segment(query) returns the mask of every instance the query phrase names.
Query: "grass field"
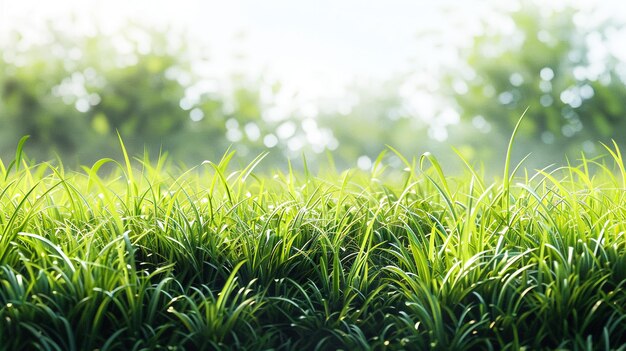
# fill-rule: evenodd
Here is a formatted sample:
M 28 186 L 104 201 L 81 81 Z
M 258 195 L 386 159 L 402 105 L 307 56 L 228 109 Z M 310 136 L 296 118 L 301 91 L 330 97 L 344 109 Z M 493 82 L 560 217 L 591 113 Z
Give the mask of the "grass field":
M 294 171 L 258 174 L 253 170 L 262 157 L 236 171 L 229 167 L 233 154 L 227 154 L 220 162 L 203 164 L 191 169 L 179 169 L 165 162 L 103 160 L 77 171 L 64 170 L 60 164 L 26 162 L 19 146 L 15 161 L 1 163 L 0 177 L 0 348 L 8 350 L 83 350 L 320 349 L 407 349 L 422 350 L 511 349 L 626 349 L 626 173 L 619 149 L 611 146 L 603 159 L 582 159 L 572 166 L 534 171 L 514 168 L 507 159 L 500 180 L 486 180 L 469 166 L 464 176 L 446 177 L 433 155 L 404 160 L 405 171 L 388 170 L 381 156 L 372 172 Z

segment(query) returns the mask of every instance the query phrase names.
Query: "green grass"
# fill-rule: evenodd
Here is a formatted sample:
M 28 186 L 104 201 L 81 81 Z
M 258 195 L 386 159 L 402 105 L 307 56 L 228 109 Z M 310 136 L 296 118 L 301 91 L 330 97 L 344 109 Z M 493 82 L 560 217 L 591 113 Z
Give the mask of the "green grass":
M 0 167 L 0 348 L 11 350 L 88 350 L 317 349 L 512 350 L 523 349 L 626 349 L 626 174 L 619 149 L 607 147 L 607 157 L 591 160 L 583 158 L 575 165 L 532 172 L 519 168 L 510 171 L 508 155 L 503 180 L 486 180 L 470 167 L 463 176 L 447 177 L 432 154 L 410 160 L 398 155 L 407 166 L 403 173 L 386 168 L 382 155 L 370 174 L 354 170 L 313 174 L 312 170 L 257 174 L 254 169 L 262 157 L 238 171 L 229 166 L 234 154 L 227 154 L 220 162 L 203 164 L 191 169 L 177 169 L 165 161 L 129 160 L 121 164 L 107 158 L 77 172 L 49 163 L 32 163 L 23 157 L 20 144 L 15 160 Z

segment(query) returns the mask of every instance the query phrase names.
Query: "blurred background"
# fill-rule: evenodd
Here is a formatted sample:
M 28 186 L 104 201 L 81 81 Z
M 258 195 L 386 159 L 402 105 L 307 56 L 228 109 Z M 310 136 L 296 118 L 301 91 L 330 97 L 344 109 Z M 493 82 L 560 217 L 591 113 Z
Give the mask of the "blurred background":
M 287 158 L 299 166 L 303 154 L 310 165 L 327 164 L 330 157 L 338 168 L 357 167 L 368 169 L 388 144 L 409 158 L 430 151 L 443 160 L 456 159 L 452 146 L 473 164 L 488 171 L 501 169 L 508 138 L 524 109 L 529 108 L 515 147 L 516 160 L 532 152 L 528 165 L 533 168 L 580 158 L 582 151 L 590 158 L 603 152 L 600 142 L 626 144 L 626 7 L 622 1 L 481 1 L 344 0 L 289 1 L 117 0 L 68 1 L 0 0 L 0 156 L 5 163 L 12 159 L 19 138 L 31 135 L 25 149 L 29 157 L 41 161 L 59 157 L 68 165 L 89 164 L 102 157 L 120 157 L 118 131 L 132 155 L 167 153 L 170 161 L 191 166 L 206 160 L 218 160 L 229 147 L 243 164 L 264 151 L 271 151 L 263 164 L 267 168 L 285 167 Z M 401 167 L 398 157 L 389 157 L 390 164 Z

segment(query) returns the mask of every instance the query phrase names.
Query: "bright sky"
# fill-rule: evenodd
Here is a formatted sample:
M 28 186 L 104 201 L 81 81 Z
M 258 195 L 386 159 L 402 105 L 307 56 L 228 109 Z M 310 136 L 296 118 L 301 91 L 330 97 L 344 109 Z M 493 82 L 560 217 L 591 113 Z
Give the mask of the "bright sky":
M 91 0 L 38 1 L 34 0 L 0 0 L 0 35 L 15 26 L 28 27 L 42 23 L 44 19 L 66 18 L 73 13 L 88 21 L 96 20 L 107 26 L 117 26 L 129 19 L 161 26 L 169 24 L 188 29 L 196 38 L 212 49 L 212 58 L 218 66 L 231 69 L 233 52 L 244 52 L 247 56 L 245 65 L 249 70 L 264 71 L 304 89 L 323 92 L 356 79 L 384 78 L 396 73 L 405 71 L 411 58 L 419 58 L 427 55 L 419 50 L 416 34 L 419 30 L 436 29 L 449 31 L 448 39 L 452 41 L 471 31 L 476 20 L 489 15 L 490 6 L 497 2 L 473 0 L 463 1 L 388 0 L 384 1 L 352 0 L 327 0 L 305 1 L 281 0 L 176 0 Z M 607 0 L 602 2 L 607 11 L 626 14 L 626 7 L 621 0 Z M 555 7 L 560 3 L 573 2 L 582 8 L 598 2 L 585 0 L 560 0 L 550 2 Z M 445 13 L 441 9 L 453 10 Z
M 401 0 L 374 1 L 354 0 L 335 1 L 331 0 L 304 1 L 276 0 L 259 1 L 249 0 L 220 1 L 186 0 L 171 1 L 163 0 L 97 0 L 93 1 L 75 0 L 46 2 L 31 0 L 0 0 L 0 34 L 14 27 L 26 28 L 40 25 L 47 19 L 67 18 L 72 13 L 88 21 L 96 20 L 106 26 L 114 27 L 124 23 L 126 19 L 160 26 L 170 24 L 186 29 L 201 42 L 209 47 L 212 61 L 223 70 L 242 69 L 257 73 L 262 72 L 298 89 L 302 94 L 323 95 L 339 94 L 343 86 L 354 80 L 382 79 L 407 69 L 411 58 L 418 56 L 416 34 L 418 30 L 440 26 L 446 20 L 439 10 L 447 4 L 463 4 L 448 0 L 438 3 L 427 1 Z M 485 6 L 467 6 L 463 11 L 457 11 L 470 20 L 485 11 Z M 238 52 L 246 54 L 246 60 L 233 60 L 233 54 Z

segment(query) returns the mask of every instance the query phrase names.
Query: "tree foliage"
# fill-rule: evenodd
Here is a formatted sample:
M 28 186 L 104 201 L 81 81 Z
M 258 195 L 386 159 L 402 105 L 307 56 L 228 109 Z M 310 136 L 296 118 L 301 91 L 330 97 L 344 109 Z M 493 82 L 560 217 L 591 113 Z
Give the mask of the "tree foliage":
M 157 149 L 170 138 L 184 130 L 189 120 L 189 113 L 180 107 L 179 103 L 185 93 L 185 84 L 177 80 L 172 71 L 184 72 L 189 70 L 183 46 L 175 52 L 167 47 L 170 43 L 163 35 L 135 26 L 113 37 L 74 35 L 57 31 L 52 23 L 46 39 L 34 44 L 25 45 L 19 34 L 15 34 L 12 45 L 8 45 L 0 62 L 4 74 L 0 79 L 1 112 L 0 119 L 5 141 L 10 145 L 14 139 L 27 134 L 31 136 L 31 155 L 50 158 L 50 152 L 66 155 L 82 156 L 82 160 L 100 156 L 115 147 L 118 131 L 134 151 L 141 151 L 144 144 L 150 149 Z
M 577 151 L 581 150 L 592 151 L 593 143 L 613 138 L 619 141 L 626 140 L 626 107 L 622 102 L 626 92 L 626 66 L 615 57 L 615 52 L 609 50 L 608 42 L 619 32 L 620 27 L 610 22 L 590 23 L 591 14 L 572 8 L 551 11 L 548 6 L 536 6 L 525 2 L 517 11 L 503 14 L 502 20 L 505 28 L 496 28 L 488 22 L 484 23 L 482 33 L 474 37 L 470 45 L 460 51 L 462 65 L 447 72 L 444 78 L 445 94 L 451 96 L 458 107 L 464 120 L 472 123 L 479 128 L 491 128 L 494 133 L 509 134 L 524 108 L 530 107 L 525 123 L 521 127 L 520 133 L 529 140 L 541 145 L 551 144 L 560 150 Z
M 48 32 L 37 41 L 27 40 L 17 32 L 2 47 L 4 51 L 0 58 L 0 126 L 0 148 L 7 158 L 22 135 L 31 135 L 26 151 L 30 156 L 41 160 L 60 155 L 70 164 L 70 158 L 80 163 L 87 163 L 119 151 L 118 132 L 131 154 L 141 154 L 145 149 L 152 157 L 166 151 L 179 162 L 194 163 L 221 157 L 228 148 L 237 150 L 242 159 L 253 158 L 265 151 L 275 151 L 269 156 L 284 160 L 284 154 L 298 154 L 308 149 L 309 145 L 299 145 L 291 150 L 289 145 L 306 134 L 299 111 L 285 111 L 277 118 L 266 118 L 282 91 L 279 83 L 267 83 L 260 77 L 250 77 L 234 74 L 225 83 L 218 78 L 197 73 L 193 64 L 211 64 L 207 58 L 195 56 L 184 33 L 165 32 L 130 23 L 114 35 L 71 33 L 56 29 L 55 23 L 49 23 Z M 275 131 L 286 125 L 292 131 L 280 137 Z M 315 125 L 309 132 L 320 132 Z

